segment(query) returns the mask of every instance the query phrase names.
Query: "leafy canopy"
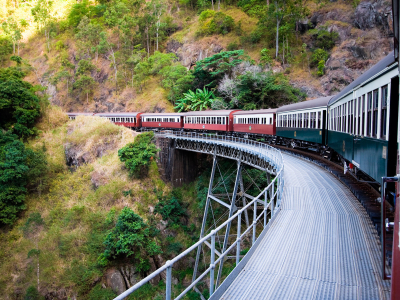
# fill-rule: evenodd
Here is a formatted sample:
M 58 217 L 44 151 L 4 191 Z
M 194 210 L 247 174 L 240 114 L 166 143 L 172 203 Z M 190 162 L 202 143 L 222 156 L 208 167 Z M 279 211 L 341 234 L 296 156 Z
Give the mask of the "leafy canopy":
M 154 238 L 157 232 L 143 221 L 144 220 L 129 208 L 125 207 L 121 212 L 115 226 L 108 234 L 104 241 L 105 251 L 100 256 L 98 260 L 100 264 L 104 266 L 107 265 L 110 259 L 125 258 L 129 258 L 136 266 L 137 271 L 142 272 L 148 271 L 150 267 L 147 257 L 150 257 L 162 253 L 160 248 L 155 241 Z
M 177 100 L 177 104 L 174 108 L 179 112 L 186 111 L 193 111 L 206 109 L 211 108 L 213 102 L 215 98 L 213 92 L 209 91 L 205 88 L 202 89 L 204 90 L 198 89 L 194 93 L 191 89 L 186 93 L 184 93 L 184 98 Z
M 146 176 L 148 172 L 148 168 L 151 160 L 159 150 L 153 142 L 154 136 L 154 132 L 146 132 L 136 136 L 134 142 L 128 144 L 124 147 L 119 150 L 118 153 L 120 160 L 125 163 L 126 168 L 129 170 L 129 174 L 135 177 Z

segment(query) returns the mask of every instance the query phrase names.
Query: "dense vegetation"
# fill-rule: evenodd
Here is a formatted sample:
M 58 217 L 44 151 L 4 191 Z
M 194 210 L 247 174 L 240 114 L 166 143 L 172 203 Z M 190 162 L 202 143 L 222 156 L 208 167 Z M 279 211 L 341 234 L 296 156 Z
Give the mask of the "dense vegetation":
M 116 126 L 103 119 L 86 117 L 71 122 L 56 104 L 67 110 L 106 111 L 183 111 L 213 109 L 245 109 L 272 108 L 305 99 L 307 95 L 291 83 L 292 77 L 316 77 L 325 75 L 325 65 L 340 36 L 334 27 L 300 23 L 313 10 L 329 5 L 353 5 L 345 2 L 279 0 L 275 1 L 247 0 L 234 1 L 174 0 L 129 1 L 121 0 L 65 0 L 7 1 L 0 8 L 0 70 L 0 293 L 11 299 L 104 299 L 112 299 L 116 294 L 107 281 L 110 274 L 119 274 L 138 280 L 197 241 L 209 182 L 209 162 L 205 161 L 197 181 L 180 189 L 173 189 L 161 180 L 155 160 L 157 153 L 152 132 L 135 136 L 130 130 Z M 191 278 L 194 253 L 182 263 L 173 267 L 174 289 L 182 291 Z M 162 299 L 164 283 L 161 277 L 132 295 L 129 299 Z M 264 173 L 247 168 L 243 179 L 249 194 L 258 194 L 258 189 L 252 183 L 251 177 L 264 186 L 267 180 Z M 214 193 L 224 193 L 223 185 L 232 190 L 231 162 L 221 160 L 220 167 L 224 177 Z M 217 218 L 223 215 L 224 210 L 216 208 L 212 211 Z M 227 275 L 235 265 L 228 263 L 223 274 Z M 188 294 L 188 299 L 199 299 L 197 293 Z M 203 283 L 202 290 L 207 297 L 207 286 Z

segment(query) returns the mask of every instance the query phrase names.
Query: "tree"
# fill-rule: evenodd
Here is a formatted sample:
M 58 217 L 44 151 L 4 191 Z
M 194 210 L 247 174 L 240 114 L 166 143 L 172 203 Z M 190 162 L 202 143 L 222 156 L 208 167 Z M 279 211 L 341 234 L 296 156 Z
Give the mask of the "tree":
M 162 81 L 161 83 L 164 88 L 169 89 L 168 99 L 175 105 L 176 100 L 180 98 L 185 91 L 189 90 L 194 79 L 194 77 L 191 72 L 187 70 L 187 68 L 182 65 L 178 63 L 179 64 L 168 66 L 164 66 L 159 73 L 162 77 Z
M 0 35 L 0 62 L 2 65 L 7 58 L 9 54 L 13 53 L 13 44 L 10 37 L 8 36 Z
M 27 26 L 29 24 L 24 20 L 22 20 L 18 23 L 13 17 L 9 17 L 6 22 L 3 22 L 2 27 L 5 33 L 10 36 L 11 39 L 13 44 L 13 54 L 16 54 L 16 45 L 18 45 L 18 48 L 17 53 L 19 56 L 19 43 L 22 38 L 22 33 Z
M 31 84 L 22 80 L 25 74 L 18 66 L 4 69 L 0 69 L 0 128 L 11 131 L 21 137 L 27 137 L 35 134 L 36 130 L 34 127 L 35 122 L 41 116 L 40 99 L 35 94 Z
M 73 86 L 76 89 L 80 89 L 87 97 L 87 105 L 88 103 L 88 94 L 93 91 L 96 85 L 96 83 L 94 79 L 89 75 L 84 74 L 80 76 L 79 77 L 75 82 Z
M 78 32 L 75 36 L 80 42 L 82 48 L 89 53 L 90 52 L 94 52 L 96 61 L 97 61 L 98 57 L 99 50 L 100 34 L 102 31 L 102 26 L 98 24 L 93 24 L 87 16 L 83 16 L 77 28 Z
M 105 251 L 100 256 L 98 260 L 100 265 L 106 266 L 111 259 L 128 259 L 136 265 L 136 270 L 139 272 L 146 272 L 151 268 L 147 257 L 153 257 L 158 254 L 162 253 L 161 249 L 154 239 L 156 232 L 154 229 L 144 222 L 142 218 L 136 214 L 130 208 L 126 207 L 121 211 L 115 226 L 108 234 L 104 241 Z
M 14 223 L 17 217 L 18 213 L 25 209 L 25 198 L 27 191 L 25 187 L 27 183 L 27 174 L 29 170 L 27 163 L 27 158 L 28 154 L 23 143 L 19 140 L 17 136 L 7 132 L 5 133 L 0 130 L 0 224 L 5 225 L 10 225 Z
M 37 24 L 38 25 L 38 29 L 40 29 L 44 28 L 45 32 L 45 36 L 47 43 L 47 48 L 49 52 L 50 48 L 49 46 L 50 36 L 50 30 L 47 28 L 51 19 L 51 13 L 53 6 L 53 1 L 49 0 L 38 0 L 35 6 L 31 9 L 31 13 L 34 18 L 34 20 Z
M 128 144 L 122 148 L 118 151 L 118 155 L 121 161 L 121 162 L 125 162 L 125 165 L 128 170 L 130 175 L 136 177 L 147 176 L 149 166 L 152 159 L 156 154 L 159 151 L 153 142 L 154 136 L 154 132 L 147 132 L 136 136 L 134 142 Z
M 193 74 L 195 78 L 193 85 L 196 88 L 200 87 L 202 88 L 206 86 L 210 88 L 214 88 L 223 77 L 226 73 L 228 76 L 232 76 L 233 68 L 243 62 L 242 58 L 244 54 L 244 50 L 236 50 L 234 51 L 224 51 L 204 59 L 197 62 L 194 68 Z

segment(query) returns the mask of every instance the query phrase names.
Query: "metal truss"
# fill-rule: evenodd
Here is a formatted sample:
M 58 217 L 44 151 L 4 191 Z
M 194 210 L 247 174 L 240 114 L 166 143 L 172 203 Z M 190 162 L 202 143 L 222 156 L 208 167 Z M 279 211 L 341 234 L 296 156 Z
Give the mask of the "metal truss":
M 231 145 L 215 143 L 210 143 L 206 141 L 199 140 L 183 139 L 176 139 L 176 149 L 179 149 L 197 152 L 209 154 L 227 158 L 237 160 L 241 160 L 245 164 L 249 165 L 253 167 L 272 174 L 276 174 L 276 170 L 275 166 L 268 161 L 257 152 L 251 150 L 253 149 L 244 149 L 241 147 L 232 147 Z

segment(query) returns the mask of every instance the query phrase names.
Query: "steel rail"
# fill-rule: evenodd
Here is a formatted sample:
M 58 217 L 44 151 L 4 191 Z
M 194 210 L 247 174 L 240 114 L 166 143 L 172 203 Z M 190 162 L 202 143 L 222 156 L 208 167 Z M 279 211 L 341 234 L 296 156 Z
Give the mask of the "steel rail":
M 240 242 L 247 233 L 253 230 L 252 247 L 256 240 L 256 225 L 262 216 L 264 216 L 264 228 L 266 228 L 266 221 L 269 207 L 272 216 L 278 208 L 281 202 L 282 192 L 284 182 L 283 177 L 284 166 L 283 157 L 280 151 L 268 145 L 253 141 L 241 138 L 198 133 L 174 132 L 167 131 L 158 133 L 157 136 L 174 139 L 190 139 L 199 142 L 204 142 L 217 144 L 221 144 L 226 147 L 234 147 L 246 153 L 250 153 L 258 156 L 266 161 L 274 167 L 276 176 L 260 193 L 223 223 L 213 230 L 190 247 L 171 260 L 167 261 L 164 265 L 118 296 L 113 300 L 122 300 L 155 277 L 166 271 L 166 299 L 171 300 L 172 270 L 173 265 L 211 238 L 211 261 L 209 267 L 192 282 L 176 299 L 180 299 L 202 279 L 210 273 L 210 297 L 214 291 L 214 272 L 215 266 L 225 258 L 232 249 L 236 248 L 236 262 L 240 261 Z M 236 240 L 215 260 L 215 235 L 222 229 L 230 225 L 236 218 L 238 223 L 237 236 Z M 241 215 L 253 205 L 253 220 L 245 230 L 241 233 Z M 257 210 L 259 207 L 262 211 L 257 217 Z M 266 196 L 271 189 L 270 198 Z M 261 201 L 265 206 L 257 205 Z M 277 187 L 275 192 L 275 183 L 277 183 Z M 264 201 L 259 199 L 264 196 Z M 276 204 L 273 203 L 276 198 Z

